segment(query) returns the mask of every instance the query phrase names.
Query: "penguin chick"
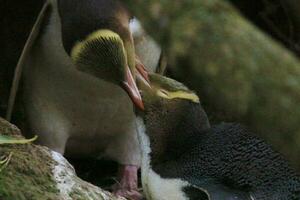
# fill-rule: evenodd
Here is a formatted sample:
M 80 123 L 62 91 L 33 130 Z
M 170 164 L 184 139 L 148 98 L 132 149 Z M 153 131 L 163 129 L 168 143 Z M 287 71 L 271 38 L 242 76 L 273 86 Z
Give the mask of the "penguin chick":
M 202 200 L 206 199 L 219 200 L 248 200 L 272 200 L 276 199 L 285 200 L 300 199 L 300 178 L 289 166 L 285 160 L 265 142 L 255 137 L 245 128 L 238 124 L 226 123 L 210 127 L 205 111 L 203 110 L 195 93 L 189 90 L 182 84 L 168 78 L 157 75 L 150 75 L 151 88 L 147 87 L 141 80 L 138 85 L 141 90 L 145 108 L 144 112 L 139 112 L 139 136 L 142 152 L 142 185 L 148 200 Z
M 47 0 L 36 22 L 24 49 L 16 70 L 15 83 L 18 82 L 21 69 L 23 69 L 22 79 L 23 85 L 23 98 L 27 126 L 25 132 L 38 134 L 40 144 L 47 146 L 69 157 L 104 156 L 116 161 L 120 164 L 120 186 L 116 188 L 116 193 L 135 199 L 139 199 L 140 195 L 137 190 L 137 171 L 140 164 L 140 152 L 137 137 L 133 102 L 142 109 L 142 101 L 134 81 L 135 65 L 135 56 L 133 42 L 129 28 L 130 14 L 121 2 L 116 0 Z M 126 92 L 131 96 L 131 101 Z

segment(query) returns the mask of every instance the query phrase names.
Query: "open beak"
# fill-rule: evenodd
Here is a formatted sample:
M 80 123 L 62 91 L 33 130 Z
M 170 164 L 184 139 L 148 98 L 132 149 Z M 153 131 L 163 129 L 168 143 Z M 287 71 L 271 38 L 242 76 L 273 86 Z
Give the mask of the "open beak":
M 148 74 L 148 72 L 145 67 L 142 63 L 138 57 L 137 55 L 135 60 L 136 64 L 136 67 L 137 71 L 141 74 L 148 83 L 150 82 Z
M 132 101 L 139 109 L 144 110 L 144 105 L 142 99 L 142 98 L 136 84 L 132 74 L 129 68 L 130 67 L 126 67 L 126 78 L 124 82 L 123 81 L 123 86 L 128 94 Z
M 138 72 L 136 77 L 137 79 L 138 84 L 142 84 L 147 87 L 150 88 L 151 88 L 151 84 L 150 86 L 148 79 L 147 81 L 142 74 Z

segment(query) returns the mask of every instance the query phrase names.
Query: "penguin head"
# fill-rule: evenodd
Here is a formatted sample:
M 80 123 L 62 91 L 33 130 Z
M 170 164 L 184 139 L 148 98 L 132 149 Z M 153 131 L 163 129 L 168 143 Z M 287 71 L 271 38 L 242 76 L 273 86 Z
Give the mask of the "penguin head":
M 135 53 L 133 41 L 129 26 L 131 15 L 124 5 L 119 0 L 58 0 L 59 13 L 61 18 L 62 36 L 63 46 L 78 70 L 89 74 L 93 76 L 111 83 L 116 84 L 122 87 L 126 90 L 133 101 L 138 107 L 143 108 L 140 96 L 134 81 L 135 77 Z
M 194 133 L 203 131 L 208 129 L 210 126 L 207 115 L 201 105 L 198 96 L 181 83 L 169 78 L 155 74 L 149 74 L 149 76 L 151 87 L 147 86 L 140 76 L 137 77 L 138 82 L 138 86 L 141 91 L 143 101 L 145 106 L 145 111 L 136 113 L 143 119 L 145 126 L 145 134 L 149 137 L 151 146 L 152 154 L 161 155 L 171 146 L 185 146 L 180 144 L 176 145 L 175 144 L 185 141 L 185 138 Z
M 200 102 L 199 97 L 192 91 L 187 88 L 186 86 L 179 82 L 173 79 L 157 74 L 153 73 L 149 74 L 149 79 L 151 84 L 151 88 L 149 86 L 142 76 L 138 76 L 138 86 L 143 94 L 143 99 L 148 103 L 146 104 L 150 106 L 151 105 L 156 103 L 154 102 L 162 102 L 171 103 L 175 101 L 182 102 L 187 102 L 197 104 L 201 103 Z
M 117 84 L 121 84 L 125 78 L 126 71 L 129 67 L 123 41 L 118 34 L 110 30 L 106 29 L 101 29 L 90 34 L 83 40 L 75 43 L 71 50 L 70 55 L 77 69 L 83 72 L 85 72 L 103 80 Z

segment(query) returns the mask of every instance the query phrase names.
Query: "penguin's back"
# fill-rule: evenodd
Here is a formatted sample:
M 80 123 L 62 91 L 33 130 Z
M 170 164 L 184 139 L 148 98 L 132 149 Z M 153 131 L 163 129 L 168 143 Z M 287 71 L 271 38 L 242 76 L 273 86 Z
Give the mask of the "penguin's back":
M 300 199 L 300 178 L 290 167 L 285 159 L 277 152 L 272 149 L 271 146 L 254 136 L 245 128 L 238 124 L 225 123 L 220 125 L 214 126 L 208 131 L 204 133 L 195 134 L 195 136 L 190 138 L 190 147 L 176 163 L 177 166 L 170 170 L 168 168 L 160 167 L 156 168 L 166 177 L 176 177 L 180 176 L 185 180 L 194 185 L 205 188 L 211 193 L 231 193 L 243 196 L 239 191 L 246 192 L 250 198 L 257 199 L 276 199 L 285 200 Z
M 192 164 L 191 171 L 199 171 L 199 178 L 201 175 L 214 178 L 219 182 L 227 186 L 240 190 L 249 191 L 255 199 L 300 199 L 300 180 L 296 173 L 292 170 L 285 159 L 277 152 L 272 149 L 271 146 L 266 143 L 262 140 L 254 136 L 244 127 L 238 124 L 225 124 L 213 126 L 211 131 L 206 134 L 207 139 L 201 141 L 201 145 L 196 145 L 194 149 L 191 152 L 191 156 L 198 154 L 198 158 L 192 159 L 196 162 Z M 196 163 L 199 168 L 198 169 L 194 166 Z

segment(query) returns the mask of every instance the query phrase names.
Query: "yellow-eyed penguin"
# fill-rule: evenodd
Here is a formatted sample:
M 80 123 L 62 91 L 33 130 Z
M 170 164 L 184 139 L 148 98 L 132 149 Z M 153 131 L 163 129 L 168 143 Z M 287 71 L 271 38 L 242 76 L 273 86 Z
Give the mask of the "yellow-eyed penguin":
M 168 78 L 153 74 L 149 76 L 151 88 L 139 81 L 139 86 L 142 91 L 142 95 L 145 108 L 144 112 L 139 112 L 139 135 L 142 151 L 142 183 L 147 199 L 152 200 L 271 200 L 293 200 L 300 199 L 300 178 L 284 159 L 266 143 L 252 134 L 239 124 L 226 123 L 210 127 L 207 116 L 200 104 L 197 95 L 180 83 Z
M 121 2 L 116 0 L 47 0 L 38 18 L 24 49 L 18 64 L 13 88 L 15 88 L 22 73 L 23 99 L 27 125 L 26 132 L 39 135 L 38 142 L 70 157 L 95 156 L 106 156 L 120 163 L 120 184 L 115 190 L 116 194 L 138 200 L 141 196 L 137 190 L 137 172 L 140 161 L 140 153 L 137 139 L 135 119 L 132 101 L 137 107 L 144 108 L 134 81 L 135 65 L 135 56 L 132 36 L 129 30 L 130 14 Z M 13 89 L 10 100 L 10 109 L 12 107 L 17 89 Z M 11 116 L 12 108 L 8 112 L 7 119 Z

